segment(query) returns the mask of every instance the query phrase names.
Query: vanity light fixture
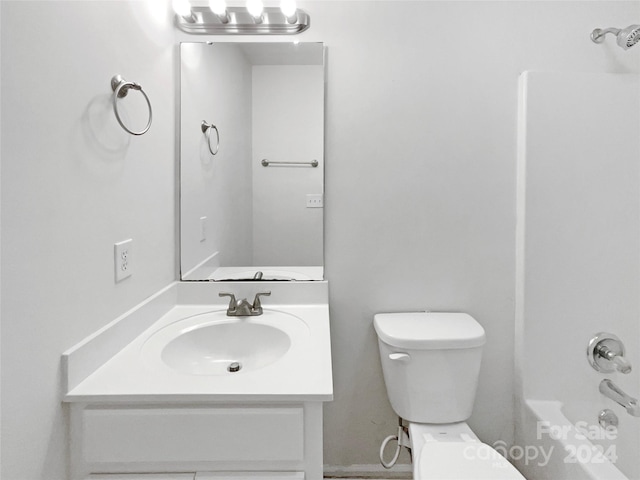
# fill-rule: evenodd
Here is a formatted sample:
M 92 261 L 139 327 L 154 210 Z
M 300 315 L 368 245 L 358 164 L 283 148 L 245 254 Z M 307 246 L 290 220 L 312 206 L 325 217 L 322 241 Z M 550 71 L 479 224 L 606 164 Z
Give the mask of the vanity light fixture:
M 193 34 L 216 35 L 276 35 L 299 34 L 310 27 L 310 16 L 302 10 L 297 9 L 295 0 L 280 0 L 280 7 L 264 7 L 262 0 L 247 0 L 245 7 L 227 7 L 225 0 L 208 0 L 208 7 L 192 6 L 188 0 L 173 0 L 173 7 L 176 14 L 175 20 L 178 27 L 185 32 Z

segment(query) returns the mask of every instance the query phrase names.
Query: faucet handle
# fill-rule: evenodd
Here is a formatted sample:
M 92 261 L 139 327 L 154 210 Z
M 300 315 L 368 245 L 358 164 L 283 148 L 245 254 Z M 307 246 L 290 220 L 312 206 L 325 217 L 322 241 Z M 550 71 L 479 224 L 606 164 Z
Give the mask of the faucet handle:
M 226 296 L 230 297 L 230 300 L 228 308 L 228 312 L 232 312 L 236 310 L 237 308 L 237 301 L 234 294 L 225 292 L 220 292 L 218 297 L 226 297 Z
M 632 369 L 631 365 L 626 359 L 624 346 L 620 339 L 614 335 L 609 333 L 601 332 L 592 339 L 589 344 L 588 351 L 589 362 L 595 370 L 606 373 L 617 371 L 624 374 L 630 373 Z
M 626 374 L 630 373 L 632 369 L 631 365 L 625 357 L 614 353 L 609 350 L 606 350 L 606 346 L 604 356 L 612 361 L 616 369 L 621 373 Z
M 258 311 L 262 312 L 262 307 L 261 305 L 260 296 L 269 296 L 271 295 L 271 291 L 266 291 L 264 292 L 260 292 L 255 295 L 252 307 L 252 311 Z

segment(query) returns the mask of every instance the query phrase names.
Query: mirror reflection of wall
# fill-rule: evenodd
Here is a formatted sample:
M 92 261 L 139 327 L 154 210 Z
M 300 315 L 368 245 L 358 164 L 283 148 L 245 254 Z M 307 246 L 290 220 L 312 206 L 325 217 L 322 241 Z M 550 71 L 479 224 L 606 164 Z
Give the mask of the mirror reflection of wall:
M 264 43 L 182 43 L 181 48 L 181 164 L 181 268 L 183 280 L 223 279 L 251 279 L 260 270 L 264 279 L 323 279 L 323 209 L 307 203 L 309 194 L 322 198 L 324 161 L 324 54 L 322 44 Z M 220 141 L 217 155 L 212 155 L 201 127 L 203 120 L 218 127 Z M 211 139 L 215 152 L 216 132 L 210 131 Z M 266 167 L 261 164 L 263 158 L 272 163 Z M 319 163 L 317 167 L 310 166 L 313 159 Z

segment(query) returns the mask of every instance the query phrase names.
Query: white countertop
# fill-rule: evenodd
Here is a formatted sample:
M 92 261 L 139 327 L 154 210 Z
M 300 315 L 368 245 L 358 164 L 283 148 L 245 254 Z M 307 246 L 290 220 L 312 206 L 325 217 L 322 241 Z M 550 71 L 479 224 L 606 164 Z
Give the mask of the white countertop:
M 69 390 L 63 398 L 65 402 L 111 403 L 154 402 L 188 403 L 203 402 L 270 402 L 330 401 L 333 397 L 329 319 L 328 304 L 316 304 L 275 304 L 263 305 L 265 312 L 276 310 L 288 313 L 297 317 L 306 324 L 309 333 L 295 341 L 284 355 L 273 363 L 257 370 L 242 371 L 227 375 L 197 375 L 182 373 L 172 369 L 158 359 L 150 361 L 143 353 L 143 346 L 152 335 L 164 327 L 191 316 L 223 309 L 220 304 L 179 304 L 174 306 L 123 348 Z M 91 342 L 85 341 L 85 347 Z

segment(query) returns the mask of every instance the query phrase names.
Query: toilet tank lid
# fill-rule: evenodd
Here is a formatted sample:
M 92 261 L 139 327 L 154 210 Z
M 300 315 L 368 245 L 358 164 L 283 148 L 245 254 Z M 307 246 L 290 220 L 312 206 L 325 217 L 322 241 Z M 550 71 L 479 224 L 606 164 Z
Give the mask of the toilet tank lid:
M 437 312 L 410 312 L 408 313 L 383 313 L 374 315 L 374 327 L 380 339 L 391 346 L 416 349 L 458 349 L 482 346 L 485 342 L 485 333 L 483 327 L 472 317 L 465 313 Z

